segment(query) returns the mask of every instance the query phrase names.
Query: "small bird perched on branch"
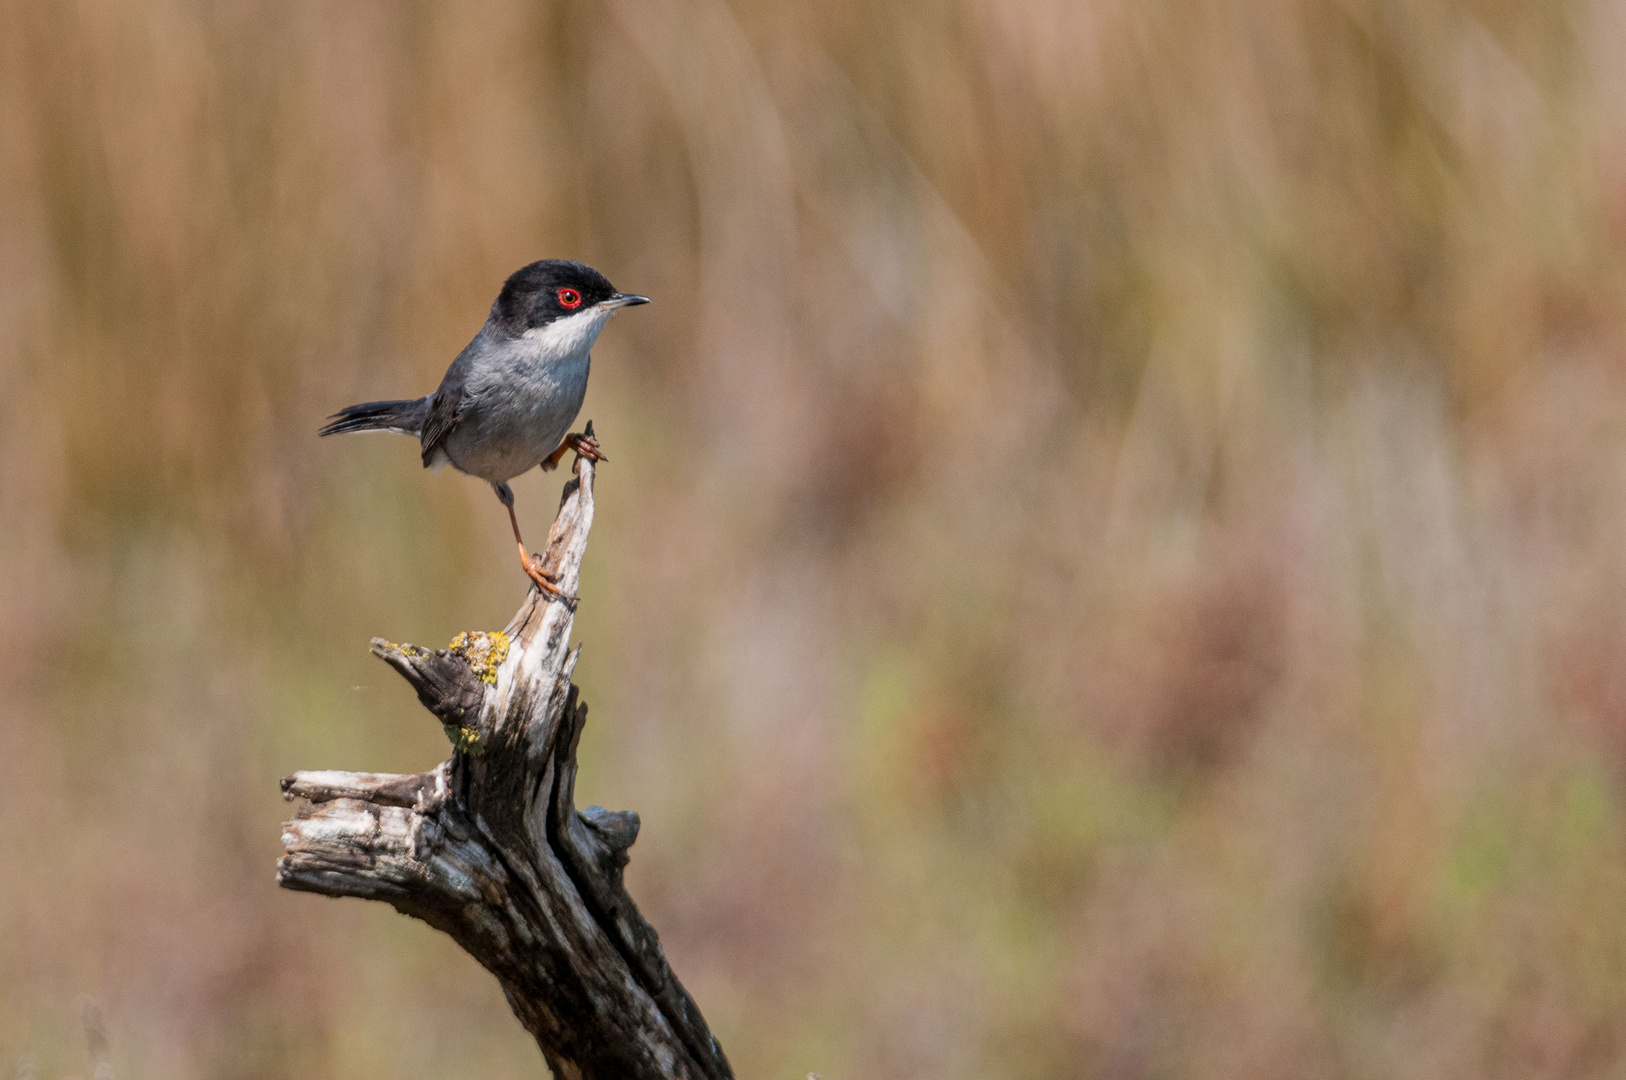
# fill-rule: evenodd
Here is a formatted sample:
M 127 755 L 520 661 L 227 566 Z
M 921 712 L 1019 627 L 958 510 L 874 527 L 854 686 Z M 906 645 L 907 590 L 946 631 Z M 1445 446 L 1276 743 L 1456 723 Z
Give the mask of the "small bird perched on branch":
M 320 431 L 322 436 L 355 431 L 386 430 L 419 438 L 424 467 L 438 469 L 448 463 L 465 473 L 488 481 L 508 511 L 523 569 L 542 591 L 558 597 L 562 592 L 546 575 L 541 555 L 527 553 L 514 512 L 514 493 L 506 481 L 536 466 L 553 470 L 568 449 L 594 461 L 606 460 L 589 428 L 582 435 L 568 432 L 582 405 L 589 374 L 590 350 L 610 316 L 619 308 L 648 303 L 647 296 L 619 293 L 602 274 L 585 264 L 564 260 L 542 260 L 523 267 L 507 279 L 481 330 L 450 365 L 437 391 L 419 399 L 360 403 L 334 414 Z

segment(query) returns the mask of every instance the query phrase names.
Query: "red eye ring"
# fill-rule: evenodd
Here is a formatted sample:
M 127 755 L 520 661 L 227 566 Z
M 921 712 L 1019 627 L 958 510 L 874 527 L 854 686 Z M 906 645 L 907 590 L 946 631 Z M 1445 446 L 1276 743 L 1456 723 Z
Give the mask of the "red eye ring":
M 579 307 L 583 301 L 580 293 L 573 289 L 567 288 L 560 288 L 556 295 L 560 305 L 565 308 L 572 309 Z

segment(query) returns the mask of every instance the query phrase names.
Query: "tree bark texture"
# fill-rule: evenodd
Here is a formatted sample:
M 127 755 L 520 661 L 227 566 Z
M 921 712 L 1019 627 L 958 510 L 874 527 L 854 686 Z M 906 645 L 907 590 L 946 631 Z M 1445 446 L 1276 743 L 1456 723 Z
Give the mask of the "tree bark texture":
M 371 649 L 405 677 L 454 742 L 453 756 L 428 773 L 405 775 L 323 771 L 299 772 L 281 782 L 286 797 L 304 801 L 285 827 L 277 882 L 288 889 L 384 901 L 446 933 L 497 977 L 514 1012 L 536 1039 L 553 1074 L 565 1080 L 732 1077 L 729 1065 L 692 999 L 668 967 L 656 936 L 623 888 L 622 871 L 640 826 L 637 813 L 574 808 L 576 750 L 588 710 L 570 679 L 579 651 L 568 648 L 575 602 L 533 591 L 502 634 L 461 634 L 446 651 L 373 640 Z M 593 514 L 594 463 L 578 457 L 545 549 L 546 564 L 567 597 L 575 597 Z

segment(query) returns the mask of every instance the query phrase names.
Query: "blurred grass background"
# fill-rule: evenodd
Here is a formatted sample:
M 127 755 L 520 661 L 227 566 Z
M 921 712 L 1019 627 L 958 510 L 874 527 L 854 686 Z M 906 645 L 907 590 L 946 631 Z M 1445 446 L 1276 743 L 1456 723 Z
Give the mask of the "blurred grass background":
M 80 1002 L 100 1001 L 118 1078 L 531 1077 L 542 1063 L 490 979 L 444 938 L 379 906 L 278 892 L 278 777 L 303 766 L 419 771 L 447 753 L 438 726 L 365 647 L 371 634 L 432 644 L 504 622 L 524 594 L 500 506 L 477 481 L 422 473 L 406 440 L 316 441 L 321 417 L 352 401 L 430 390 L 511 270 L 539 256 L 581 257 L 656 304 L 619 317 L 601 341 L 587 407 L 609 454 L 577 631 L 590 704 L 581 799 L 643 812 L 629 883 L 743 1078 L 1587 1077 L 1626 1070 L 1626 4 L 1618 0 L 831 0 L 472 0 L 461 5 L 170 0 L 0 1 L 0 911 L 0 1075 L 89 1076 Z M 519 480 L 521 519 L 539 537 L 557 503 L 557 476 Z

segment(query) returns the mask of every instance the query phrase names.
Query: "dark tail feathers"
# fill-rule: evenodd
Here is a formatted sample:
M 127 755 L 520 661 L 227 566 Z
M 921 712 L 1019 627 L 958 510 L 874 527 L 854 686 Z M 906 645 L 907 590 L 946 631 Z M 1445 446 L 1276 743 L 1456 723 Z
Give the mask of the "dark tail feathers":
M 368 402 L 350 406 L 329 417 L 329 422 L 318 431 L 321 436 L 358 431 L 385 430 L 415 437 L 420 436 L 430 406 L 431 396 L 413 400 Z

